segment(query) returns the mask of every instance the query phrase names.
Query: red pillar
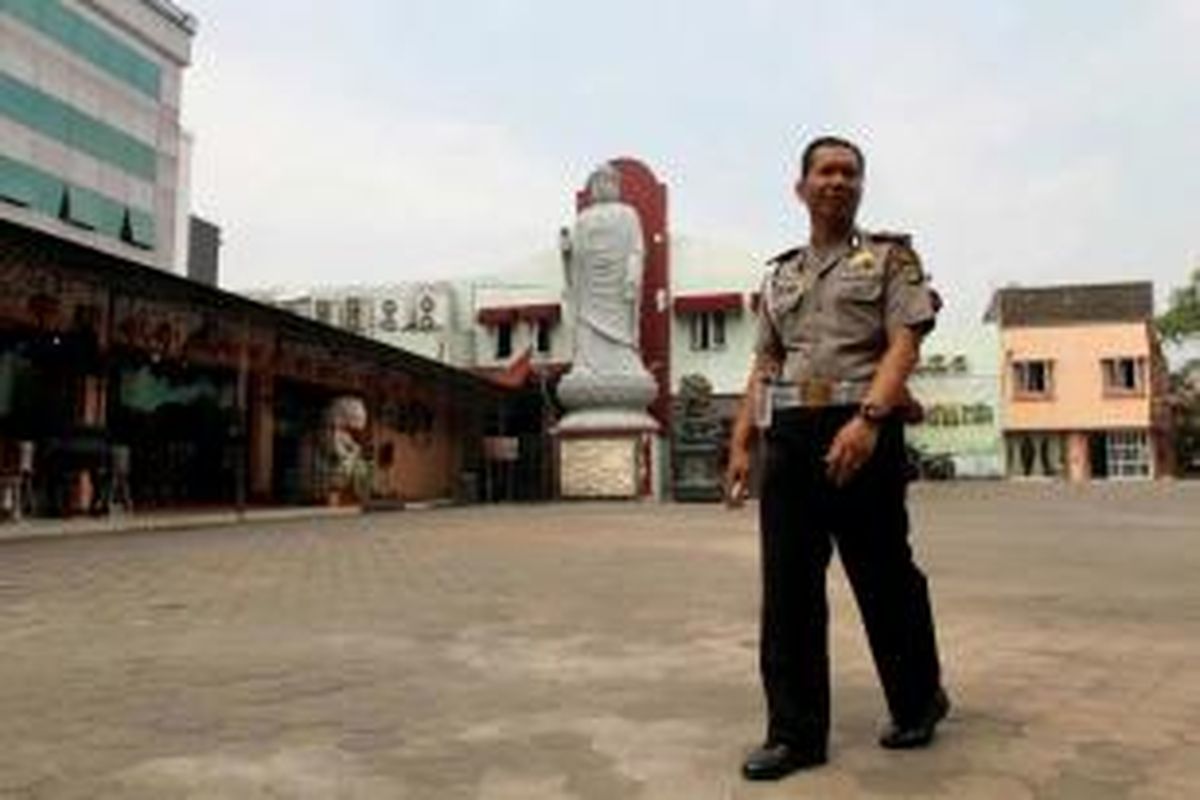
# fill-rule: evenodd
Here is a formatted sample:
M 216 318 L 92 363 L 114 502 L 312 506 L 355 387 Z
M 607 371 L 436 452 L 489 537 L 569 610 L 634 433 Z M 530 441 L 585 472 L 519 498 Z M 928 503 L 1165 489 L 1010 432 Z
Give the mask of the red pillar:
M 274 377 L 266 372 L 251 375 L 249 405 L 249 492 L 251 500 L 261 503 L 270 502 L 273 498 L 273 483 L 274 467 L 273 458 L 275 431 L 274 406 Z

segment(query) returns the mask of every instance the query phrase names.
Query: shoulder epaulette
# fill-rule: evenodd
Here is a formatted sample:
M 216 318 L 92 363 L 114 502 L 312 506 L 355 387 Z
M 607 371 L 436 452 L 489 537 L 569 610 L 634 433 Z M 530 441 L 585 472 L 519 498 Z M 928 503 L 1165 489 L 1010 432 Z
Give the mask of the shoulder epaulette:
M 775 266 L 785 262 L 793 258 L 801 251 L 802 247 L 797 246 L 780 253 L 767 260 L 766 264 L 770 266 Z
M 911 234 L 901 232 L 879 231 L 869 232 L 864 234 L 867 239 L 874 242 L 899 245 L 912 248 L 912 238 Z

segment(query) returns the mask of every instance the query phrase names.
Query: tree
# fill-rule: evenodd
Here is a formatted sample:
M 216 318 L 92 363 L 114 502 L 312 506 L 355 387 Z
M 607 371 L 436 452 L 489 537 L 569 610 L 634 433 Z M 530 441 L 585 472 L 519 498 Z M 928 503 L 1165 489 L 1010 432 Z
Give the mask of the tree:
M 1177 468 L 1183 472 L 1200 470 L 1200 362 L 1192 360 L 1170 375 L 1170 390 L 1167 400 L 1171 410 L 1172 426 Z M 1169 308 L 1155 320 L 1157 329 L 1164 339 L 1176 344 L 1200 338 L 1200 267 L 1191 273 L 1188 285 L 1172 290 Z
M 1168 399 L 1171 410 L 1177 469 L 1184 473 L 1200 471 L 1200 359 L 1192 359 L 1170 377 L 1170 395 Z
M 1156 319 L 1157 328 L 1164 338 L 1177 343 L 1187 338 L 1200 335 L 1200 267 L 1192 272 L 1189 284 L 1173 290 L 1168 310 Z

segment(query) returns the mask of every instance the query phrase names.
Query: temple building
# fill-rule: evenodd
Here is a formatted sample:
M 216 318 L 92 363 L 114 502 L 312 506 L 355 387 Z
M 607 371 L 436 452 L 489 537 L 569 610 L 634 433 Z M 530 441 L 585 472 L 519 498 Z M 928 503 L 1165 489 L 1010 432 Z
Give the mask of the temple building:
M 503 401 L 504 390 L 475 375 L 184 278 L 0 220 L 0 460 L 0 479 L 9 513 L 62 514 L 105 511 L 116 502 L 128 509 L 393 501 L 478 498 L 482 492 L 484 438 Z
M 481 265 L 479 277 L 382 285 L 318 286 L 299 291 L 261 291 L 248 294 L 254 299 L 469 371 L 493 381 L 521 387 L 511 407 L 509 434 L 522 440 L 514 470 L 552 495 L 558 466 L 546 434 L 561 414 L 553 389 L 571 365 L 572 309 L 565 302 L 564 265 L 561 251 L 551 247 L 504 267 Z M 766 271 L 762 256 L 735 247 L 671 232 L 665 211 L 667 189 L 644 164 L 632 158 L 613 160 L 625 178 L 622 184 L 641 213 L 646 259 L 640 306 L 641 357 L 659 385 L 659 395 L 649 408 L 662 427 L 646 482 L 636 494 L 664 498 L 670 496 L 670 454 L 665 444 L 671 428 L 673 406 L 685 375 L 702 374 L 712 387 L 714 404 L 727 429 L 744 386 L 754 341 L 756 293 Z M 556 241 L 553 227 L 547 230 L 547 243 Z

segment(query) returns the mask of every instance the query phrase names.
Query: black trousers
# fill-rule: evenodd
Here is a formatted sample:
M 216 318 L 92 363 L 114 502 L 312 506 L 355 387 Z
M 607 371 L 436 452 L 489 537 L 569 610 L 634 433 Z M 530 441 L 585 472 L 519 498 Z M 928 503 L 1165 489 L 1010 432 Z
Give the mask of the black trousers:
M 760 667 L 768 708 L 768 740 L 820 748 L 826 747 L 830 720 L 830 692 L 826 572 L 835 543 L 865 625 L 873 658 L 893 720 L 904 723 L 918 719 L 940 685 L 940 668 L 926 578 L 914 562 L 909 544 L 903 428 L 898 421 L 883 424 L 874 455 L 846 485 L 837 488 L 826 478 L 824 457 L 836 433 L 855 413 L 853 407 L 822 409 L 792 409 L 778 412 L 766 437 L 767 449 L 760 507 L 760 522 L 763 589 L 760 646 Z

